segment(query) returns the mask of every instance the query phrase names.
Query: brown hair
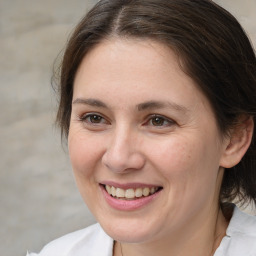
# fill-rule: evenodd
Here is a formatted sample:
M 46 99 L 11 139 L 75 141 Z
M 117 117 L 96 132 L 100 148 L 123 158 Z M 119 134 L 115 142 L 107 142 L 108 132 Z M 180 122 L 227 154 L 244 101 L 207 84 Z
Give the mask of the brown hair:
M 78 68 L 84 56 L 96 45 L 106 38 L 115 37 L 148 38 L 163 43 L 176 52 L 180 59 L 182 68 L 197 84 L 204 93 L 212 105 L 220 131 L 225 135 L 242 115 L 252 117 L 256 124 L 256 75 L 255 54 L 247 36 L 238 22 L 231 14 L 210 0 L 101 0 L 96 5 L 79 23 L 69 41 L 63 58 L 59 88 L 60 94 L 60 101 L 57 116 L 57 122 L 61 129 L 62 135 L 68 136 L 73 90 L 73 83 Z M 225 171 L 220 196 L 220 201 L 230 201 L 238 196 L 241 202 L 252 201 L 256 202 L 256 140 L 254 135 L 251 145 L 244 157 L 238 165 Z

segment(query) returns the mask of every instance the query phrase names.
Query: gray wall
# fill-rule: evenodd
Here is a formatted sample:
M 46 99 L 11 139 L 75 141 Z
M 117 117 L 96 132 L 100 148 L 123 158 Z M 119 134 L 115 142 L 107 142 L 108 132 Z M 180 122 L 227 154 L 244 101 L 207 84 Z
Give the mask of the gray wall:
M 71 30 L 79 19 L 95 1 L 77 0 L 72 1 L 66 0 L 0 0 L 0 153 L 1 157 L 0 166 L 0 249 L 1 255 L 10 256 L 26 255 L 26 250 L 37 251 L 47 242 L 66 233 L 86 226 L 94 221 L 76 189 L 67 154 L 61 145 L 59 133 L 54 126 L 54 116 L 56 108 L 56 99 L 50 84 L 53 62 L 57 55 L 62 49 Z M 250 35 L 252 40 L 256 45 L 256 0 L 217 0 L 221 4 L 237 16 Z

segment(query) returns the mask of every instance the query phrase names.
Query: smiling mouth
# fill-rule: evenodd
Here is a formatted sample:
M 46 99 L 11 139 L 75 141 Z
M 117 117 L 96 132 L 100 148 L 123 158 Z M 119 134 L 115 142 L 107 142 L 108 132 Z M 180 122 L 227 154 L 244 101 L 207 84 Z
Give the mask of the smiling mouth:
M 124 189 L 108 185 L 103 185 L 108 194 L 114 198 L 124 200 L 132 200 L 139 199 L 144 197 L 148 197 L 158 192 L 164 188 L 160 187 L 146 187 L 133 189 L 133 188 Z

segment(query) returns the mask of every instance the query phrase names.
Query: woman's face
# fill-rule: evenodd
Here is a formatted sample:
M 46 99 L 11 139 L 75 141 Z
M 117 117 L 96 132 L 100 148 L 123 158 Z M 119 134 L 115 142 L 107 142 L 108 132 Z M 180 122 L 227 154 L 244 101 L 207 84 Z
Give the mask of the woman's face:
M 151 241 L 176 234 L 185 228 L 204 225 L 216 212 L 223 170 L 220 166 L 225 147 L 218 130 L 213 112 L 208 101 L 192 80 L 181 71 L 177 58 L 171 50 L 161 44 L 151 41 L 115 39 L 103 42 L 90 51 L 83 60 L 75 78 L 69 137 L 69 151 L 73 169 L 79 190 L 84 200 L 93 214 L 108 234 L 116 240 L 136 243 Z

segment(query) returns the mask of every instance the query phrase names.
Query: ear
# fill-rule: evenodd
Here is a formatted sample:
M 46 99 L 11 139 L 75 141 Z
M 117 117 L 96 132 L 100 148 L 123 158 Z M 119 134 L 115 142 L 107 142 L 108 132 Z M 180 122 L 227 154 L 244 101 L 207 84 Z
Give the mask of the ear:
M 254 128 L 254 123 L 252 117 L 243 117 L 245 116 L 241 117 L 238 124 L 230 131 L 230 135 L 226 140 L 224 144 L 224 150 L 222 156 L 220 160 L 220 166 L 224 167 L 225 168 L 231 168 L 238 164 L 241 160 L 245 154 L 250 145 L 252 139 Z

